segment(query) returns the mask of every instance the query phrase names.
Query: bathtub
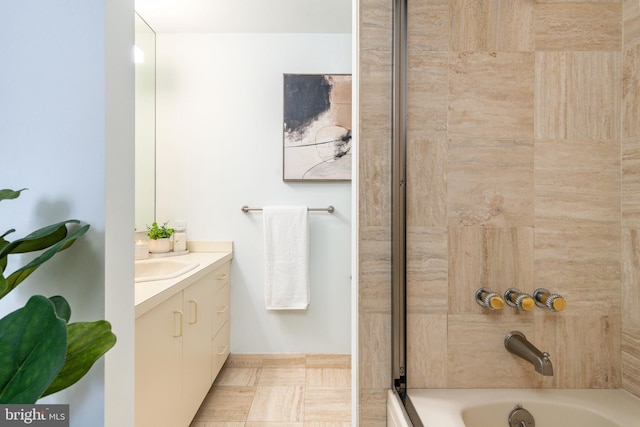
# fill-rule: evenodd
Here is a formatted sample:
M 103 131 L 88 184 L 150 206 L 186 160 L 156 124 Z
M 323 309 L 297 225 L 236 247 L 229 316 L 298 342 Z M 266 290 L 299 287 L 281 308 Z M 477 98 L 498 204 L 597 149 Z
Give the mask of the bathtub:
M 472 389 L 409 389 L 407 394 L 424 427 L 525 427 L 518 421 L 520 414 L 515 415 L 510 425 L 508 419 L 511 412 L 520 405 L 534 417 L 536 427 L 640 427 L 640 399 L 621 389 L 562 390 L 554 389 Z M 387 427 L 411 427 L 407 415 L 394 392 L 390 391 L 388 395 L 387 412 Z

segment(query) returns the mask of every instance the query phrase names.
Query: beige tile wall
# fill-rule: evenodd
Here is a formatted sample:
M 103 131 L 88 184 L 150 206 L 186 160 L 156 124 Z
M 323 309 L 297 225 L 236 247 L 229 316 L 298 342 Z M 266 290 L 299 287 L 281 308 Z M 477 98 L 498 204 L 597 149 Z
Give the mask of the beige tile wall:
M 622 386 L 640 396 L 640 55 L 640 0 L 567 1 L 559 0 L 487 0 L 479 3 L 460 0 L 409 0 L 408 141 L 408 387 L 616 388 Z M 383 426 L 383 389 L 389 386 L 390 222 L 391 0 L 360 0 L 360 278 L 360 351 L 359 370 L 361 425 Z M 566 296 L 568 308 L 560 314 L 537 308 L 531 314 L 508 309 L 491 313 L 474 303 L 474 290 L 483 285 L 501 292 L 514 285 L 529 293 L 541 286 Z M 552 358 L 556 375 L 545 378 L 503 348 L 504 335 L 519 329 Z
M 640 230 L 640 80 L 640 0 L 625 0 L 623 4 L 624 41 L 623 46 L 622 77 L 622 140 L 621 159 L 622 177 L 621 181 L 622 221 L 621 251 L 622 255 L 622 293 L 621 340 L 622 386 L 629 391 L 640 396 Z
M 359 90 L 360 94 L 359 145 L 359 238 L 359 297 L 358 320 L 359 330 L 358 349 L 358 400 L 359 426 L 386 427 L 386 390 L 390 386 L 391 359 L 390 274 L 390 173 L 391 103 L 392 49 L 391 24 L 392 2 L 388 0 L 360 0 L 359 45 Z

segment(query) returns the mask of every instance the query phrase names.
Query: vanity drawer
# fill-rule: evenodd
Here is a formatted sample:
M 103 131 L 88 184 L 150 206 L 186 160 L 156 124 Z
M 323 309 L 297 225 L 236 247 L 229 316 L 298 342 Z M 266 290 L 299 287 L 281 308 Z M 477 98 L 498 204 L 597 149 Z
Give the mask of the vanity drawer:
M 220 371 L 230 352 L 230 323 L 227 321 L 212 341 L 212 348 L 213 352 L 212 357 L 212 380 L 213 382 Z
M 230 262 L 228 262 L 218 268 L 212 273 L 214 282 L 214 291 L 216 291 L 224 286 L 229 284 L 230 280 Z
M 230 287 L 229 282 L 217 291 L 214 296 L 214 304 L 212 336 L 216 335 L 224 324 L 230 320 Z

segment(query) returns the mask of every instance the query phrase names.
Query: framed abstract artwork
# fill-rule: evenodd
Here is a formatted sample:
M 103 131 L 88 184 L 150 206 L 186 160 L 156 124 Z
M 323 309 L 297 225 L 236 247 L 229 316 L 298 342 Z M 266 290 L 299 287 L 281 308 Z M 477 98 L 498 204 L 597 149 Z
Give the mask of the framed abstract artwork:
M 351 92 L 351 75 L 345 74 L 284 74 L 283 119 L 283 181 L 351 181 L 352 135 Z

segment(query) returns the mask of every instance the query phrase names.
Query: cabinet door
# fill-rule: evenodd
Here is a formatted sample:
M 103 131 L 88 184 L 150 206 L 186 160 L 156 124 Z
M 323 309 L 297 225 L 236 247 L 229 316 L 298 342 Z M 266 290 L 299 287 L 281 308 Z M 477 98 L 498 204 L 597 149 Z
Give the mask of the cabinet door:
M 212 340 L 213 352 L 211 361 L 212 369 L 212 381 L 214 381 L 229 355 L 230 351 L 229 342 L 230 344 L 230 325 L 227 321 Z
M 211 361 L 212 369 L 212 383 L 222 367 L 230 352 L 230 261 L 215 271 L 214 274 L 216 281 L 217 289 L 214 295 L 214 304 L 212 336 L 212 357 Z
M 182 320 L 182 295 L 179 293 L 142 316 L 136 319 L 135 360 L 135 396 L 136 402 L 135 423 L 136 427 L 174 427 L 184 425 L 184 419 L 183 412 L 179 409 L 181 400 L 182 368 L 182 336 L 184 329 Z
M 195 414 L 211 386 L 211 338 L 214 287 L 213 283 L 214 277 L 210 274 L 183 290 L 183 306 L 185 314 L 183 349 L 183 403 L 187 416 L 191 419 Z
M 230 261 L 217 268 L 212 274 L 215 279 L 215 290 L 219 290 L 224 286 L 229 284 L 230 280 L 230 269 L 231 263 Z
M 212 316 L 213 320 L 212 337 L 215 337 L 224 324 L 228 322 L 230 318 L 230 286 L 228 283 L 214 293 L 214 308 Z

